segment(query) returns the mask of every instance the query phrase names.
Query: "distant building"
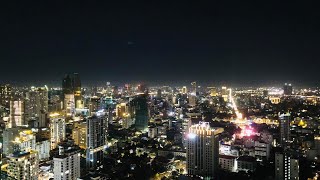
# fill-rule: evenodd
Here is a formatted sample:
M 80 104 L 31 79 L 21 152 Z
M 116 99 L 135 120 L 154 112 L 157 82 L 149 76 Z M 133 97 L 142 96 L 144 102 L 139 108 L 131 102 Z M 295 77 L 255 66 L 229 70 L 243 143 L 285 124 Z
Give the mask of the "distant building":
M 131 101 L 130 104 L 132 112 L 129 114 L 133 115 L 134 120 L 135 122 L 135 126 L 137 130 L 144 131 L 148 128 L 149 113 L 147 101 L 147 97 L 144 95 L 140 95 Z
M 53 157 L 54 169 L 53 171 L 54 175 L 54 180 L 75 180 L 80 177 L 80 151 L 79 147 L 70 145 L 68 144 L 61 143 L 58 147 L 59 147 L 59 154 L 58 154 Z
M 8 176 L 17 180 L 37 180 L 38 178 L 39 166 L 39 162 L 37 153 L 32 151 L 33 152 L 17 152 L 8 156 Z
M 299 178 L 299 163 L 298 159 L 294 158 L 287 153 L 276 153 L 275 156 L 275 180 L 294 180 L 294 179 L 298 180 Z
M 270 100 L 272 104 L 279 104 L 281 101 L 280 97 L 278 97 L 270 96 L 269 99 Z
M 20 126 L 25 125 L 25 120 L 24 105 L 24 101 L 20 99 L 16 99 L 18 100 L 11 100 L 10 103 L 10 118 L 9 123 L 7 127 L 10 128 L 12 128 Z
M 293 91 L 292 85 L 287 83 L 286 82 L 283 88 L 284 94 L 285 95 L 292 95 Z
M 3 152 L 5 155 L 9 155 L 15 152 L 21 151 L 25 151 L 28 152 L 36 149 L 36 138 L 32 131 L 30 129 L 26 129 L 21 127 L 15 127 L 17 128 L 13 128 L 5 129 L 3 133 Z
M 40 141 L 37 141 L 35 147 L 35 151 L 37 151 L 39 159 L 39 161 L 41 161 L 49 159 L 50 157 L 51 144 L 49 140 L 44 140 Z
M 65 133 L 66 127 L 66 125 L 64 117 L 63 117 L 58 114 L 53 114 L 52 116 L 51 114 L 50 123 L 51 141 L 51 149 L 55 149 L 59 143 L 65 140 L 66 136 L 66 131 Z
M 9 107 L 10 101 L 12 97 L 12 87 L 8 84 L 4 84 L 6 85 L 0 85 L 0 105 L 4 106 L 5 107 Z
M 236 172 L 237 170 L 237 160 L 236 162 L 237 157 L 236 156 L 226 155 L 219 155 L 219 162 L 220 168 L 231 172 Z
M 103 155 L 104 147 L 106 144 L 106 124 L 105 119 L 104 117 L 92 116 L 94 117 L 89 117 L 87 120 L 87 142 L 86 157 L 86 161 L 87 169 L 95 168 L 99 169 L 102 165 L 103 161 Z
M 183 94 L 187 94 L 188 92 L 188 91 L 186 86 L 183 86 L 181 92 Z
M 290 115 L 291 117 L 290 113 L 285 113 L 287 114 L 279 114 L 279 121 L 280 137 L 280 143 L 282 147 L 286 147 L 287 142 L 290 140 Z
M 66 113 L 66 115 L 70 117 L 70 116 L 74 116 L 75 114 L 75 98 L 74 94 L 65 94 L 64 97 L 64 109 Z
M 62 86 L 63 95 L 65 96 L 65 94 L 73 94 L 74 98 L 74 102 L 75 108 L 83 108 L 82 92 L 81 87 L 81 82 L 80 77 L 78 73 L 75 73 L 71 74 L 66 74 L 64 78 L 63 77 Z
M 240 156 L 237 160 L 237 164 L 238 168 L 237 166 L 238 171 L 242 170 L 245 171 L 255 171 L 255 170 L 257 166 L 257 162 L 255 157 L 249 156 Z
M 219 162 L 219 135 L 223 132 L 223 128 L 211 128 L 208 122 L 201 122 L 198 124 L 192 125 L 189 129 L 187 136 L 187 173 L 192 176 L 197 175 L 195 176 L 200 176 L 208 178 L 213 178 L 216 174 Z
M 45 87 L 40 87 L 36 88 L 31 86 L 31 90 L 26 93 L 25 105 L 25 109 L 26 121 L 30 121 L 34 118 L 37 122 L 37 127 L 46 127 L 48 126 L 47 122 L 48 104 L 48 89 L 45 85 Z
M 264 159 L 268 160 L 270 156 L 270 144 L 268 143 L 257 141 L 255 141 L 255 147 L 254 145 L 255 151 L 255 157 L 259 159 Z
M 87 126 L 86 122 L 77 122 L 79 123 L 75 123 L 72 131 L 72 137 L 76 145 L 78 145 L 80 148 L 85 149 L 86 149 L 87 145 Z

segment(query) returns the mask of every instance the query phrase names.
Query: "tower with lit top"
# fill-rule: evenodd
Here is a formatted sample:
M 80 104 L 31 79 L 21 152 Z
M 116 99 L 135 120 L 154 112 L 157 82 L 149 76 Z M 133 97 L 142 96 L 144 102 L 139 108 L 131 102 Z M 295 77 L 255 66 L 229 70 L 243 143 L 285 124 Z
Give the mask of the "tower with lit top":
M 187 134 L 187 169 L 188 175 L 193 176 L 199 176 L 207 178 L 211 178 L 215 177 L 217 171 L 219 160 L 219 135 L 225 130 L 222 128 L 212 128 L 208 122 L 201 122 L 198 124 L 192 125 L 189 129 L 189 134 Z

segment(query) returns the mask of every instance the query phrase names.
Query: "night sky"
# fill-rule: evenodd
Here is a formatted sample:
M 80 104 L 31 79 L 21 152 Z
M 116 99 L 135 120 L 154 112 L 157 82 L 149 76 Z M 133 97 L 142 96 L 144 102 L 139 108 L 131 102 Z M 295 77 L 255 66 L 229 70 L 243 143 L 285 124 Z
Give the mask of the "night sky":
M 0 53 L 1 63 L 0 78 L 1 82 L 12 82 L 35 83 L 50 82 L 59 83 L 65 73 L 78 72 L 85 83 L 92 83 L 105 81 L 118 82 L 142 81 L 154 83 L 159 82 L 187 82 L 194 80 L 201 82 L 249 83 L 266 82 L 281 82 L 290 81 L 294 82 L 318 84 L 319 80 L 320 37 L 319 32 L 320 12 L 317 6 L 306 1 L 270 1 L 212 0 L 207 3 L 203 1 L 163 1 L 159 0 L 151 1 L 105 1 L 101 2 L 87 1 L 10 1 L 2 5 L 1 15 L 1 46 Z

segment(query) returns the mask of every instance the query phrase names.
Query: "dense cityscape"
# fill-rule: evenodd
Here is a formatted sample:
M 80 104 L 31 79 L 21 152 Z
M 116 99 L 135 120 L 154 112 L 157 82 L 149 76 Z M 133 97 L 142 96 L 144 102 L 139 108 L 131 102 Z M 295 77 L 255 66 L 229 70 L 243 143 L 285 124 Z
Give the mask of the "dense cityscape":
M 165 86 L 149 87 L 146 83 L 115 86 L 110 81 L 99 87 L 83 87 L 79 73 L 65 74 L 59 87 L 49 87 L 45 85 L 38 87 L 18 87 L 7 84 L 0 85 L 1 120 L 1 179 L 52 179 L 56 180 L 151 179 L 268 179 L 306 179 L 315 180 L 319 177 L 320 137 L 320 92 L 318 88 L 299 89 L 288 83 L 280 87 L 205 87 L 195 81 L 181 87 Z

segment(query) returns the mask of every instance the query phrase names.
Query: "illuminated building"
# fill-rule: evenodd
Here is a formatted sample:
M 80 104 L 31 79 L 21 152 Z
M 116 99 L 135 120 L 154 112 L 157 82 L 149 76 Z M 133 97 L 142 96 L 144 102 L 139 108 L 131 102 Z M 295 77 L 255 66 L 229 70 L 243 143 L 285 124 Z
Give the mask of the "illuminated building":
M 74 116 L 75 114 L 75 99 L 74 94 L 65 94 L 64 97 L 64 103 L 65 111 L 67 116 Z
M 299 179 L 299 163 L 298 159 L 294 158 L 288 153 L 276 153 L 275 156 L 275 180 L 290 180 Z
M 275 97 L 271 96 L 270 98 L 269 96 L 269 100 L 270 100 L 272 104 L 279 104 L 281 100 L 280 101 L 280 97 Z
M 19 99 L 17 100 L 11 100 L 10 103 L 10 119 L 9 123 L 7 127 L 10 128 L 16 127 L 19 126 L 25 125 L 24 118 L 24 101 Z
M 128 112 L 128 107 L 126 103 L 119 103 L 121 104 L 117 104 L 116 107 L 116 116 L 120 118 L 124 118 L 124 117 Z
M 1 85 L 0 88 L 0 105 L 7 107 L 9 107 L 9 103 L 11 99 L 12 93 L 12 89 L 10 85 L 8 84 L 4 84 L 6 85 Z
M 126 129 L 130 128 L 134 123 L 133 124 L 133 119 L 131 118 L 129 113 L 126 113 L 122 119 L 122 127 Z
M 292 95 L 293 91 L 292 85 L 287 83 L 285 83 L 283 89 L 283 94 L 286 95 Z
M 16 152 L 8 156 L 8 176 L 17 180 L 25 180 L 29 179 L 36 180 L 38 179 L 39 166 L 39 162 L 37 153 L 33 151 L 31 152 L 25 152 L 19 151 L 21 152 Z
M 74 180 L 80 177 L 80 151 L 79 147 L 73 146 L 66 144 L 61 143 L 63 144 L 59 144 L 59 153 L 53 157 L 54 167 L 53 171 L 54 175 L 54 180 Z
M 211 97 L 216 96 L 218 95 L 217 90 L 215 87 L 208 87 L 208 88 L 210 91 L 210 96 L 213 96 Z
M 73 73 L 75 74 L 66 74 L 62 82 L 62 88 L 64 97 L 66 94 L 71 95 L 69 94 L 73 94 L 74 98 L 74 104 L 75 108 L 83 108 L 82 94 L 81 91 L 81 82 L 80 77 L 78 73 Z
M 254 144 L 255 150 L 255 157 L 259 159 L 267 159 L 265 160 L 269 159 L 270 155 L 270 144 L 264 142 L 256 141 L 255 142 L 255 146 Z
M 81 82 L 80 77 L 78 73 L 74 73 L 73 76 L 73 89 L 75 101 L 75 108 L 83 108 L 82 94 L 81 89 Z
M 91 116 L 94 112 L 95 112 L 101 109 L 101 99 L 99 97 L 95 96 L 94 96 L 90 98 L 89 107 L 89 111 Z
M 211 128 L 208 122 L 201 122 L 198 124 L 192 125 L 189 129 L 187 136 L 187 173 L 190 175 L 195 175 L 204 177 L 208 177 L 210 178 L 215 177 L 217 170 L 219 162 L 219 135 L 224 131 L 223 128 Z
M 221 168 L 222 169 L 232 172 L 236 172 L 237 168 L 237 160 L 236 162 L 237 157 L 236 156 L 226 155 L 219 155 L 219 164 Z
M 87 118 L 87 142 L 86 157 L 86 161 L 87 169 L 96 168 L 100 168 L 101 165 L 102 167 L 104 145 L 105 147 L 106 143 L 106 133 L 105 120 L 103 116 L 95 116 Z
M 187 94 L 188 93 L 187 88 L 188 87 L 184 86 L 182 88 L 182 94 Z
M 135 128 L 140 131 L 145 131 L 148 127 L 149 109 L 148 111 L 147 97 L 144 95 L 140 95 L 131 101 L 130 104 L 132 112 L 129 114 L 133 115 L 133 116 L 135 123 Z
M 190 94 L 189 97 L 189 105 L 194 107 L 195 105 L 196 107 L 197 102 L 197 98 L 194 94 Z
M 35 147 L 35 149 L 33 150 L 37 151 L 40 162 L 41 161 L 49 159 L 50 157 L 51 144 L 49 140 L 44 140 L 40 141 L 37 141 Z
M 36 140 L 35 136 L 31 130 L 18 127 L 17 128 L 13 128 L 5 129 L 3 133 L 4 147 L 3 152 L 6 155 L 8 155 L 14 152 L 19 151 L 27 151 L 35 150 L 36 144 Z
M 197 87 L 196 82 L 191 82 L 192 89 L 191 92 L 192 93 L 195 95 L 197 94 Z
M 223 97 L 224 101 L 228 101 L 228 91 L 226 86 L 223 86 L 221 89 L 221 96 Z
M 279 121 L 280 137 L 280 142 L 279 142 L 284 149 L 286 147 L 286 143 L 290 140 L 290 113 L 285 113 L 287 114 L 279 114 Z
M 80 147 L 80 148 L 85 149 L 86 149 L 87 142 L 86 144 L 87 138 L 87 126 L 86 122 L 78 122 L 80 123 L 76 123 L 75 122 L 74 127 L 72 131 L 72 137 L 74 141 L 74 143 Z
M 65 135 L 65 130 L 66 126 L 64 117 L 63 117 L 58 114 L 52 114 L 50 118 L 50 122 L 51 142 L 51 149 L 55 149 L 59 143 L 65 140 L 66 134 Z
M 31 87 L 31 89 L 30 91 L 26 93 L 25 108 L 26 121 L 30 121 L 33 117 L 34 118 L 38 121 L 37 122 L 38 127 L 47 127 L 47 123 L 46 121 L 48 109 L 48 89 L 45 85 L 45 87 L 38 87 L 40 88 Z

